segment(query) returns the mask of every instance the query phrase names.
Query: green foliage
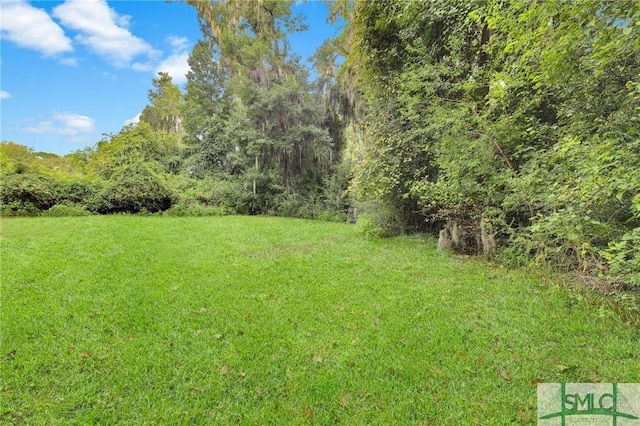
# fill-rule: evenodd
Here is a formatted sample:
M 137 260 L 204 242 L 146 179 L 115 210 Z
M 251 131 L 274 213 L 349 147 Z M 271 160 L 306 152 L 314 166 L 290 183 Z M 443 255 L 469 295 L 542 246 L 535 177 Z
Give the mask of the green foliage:
M 343 11 L 351 19 L 344 37 L 352 47 L 343 68 L 344 86 L 355 80 L 365 105 L 360 108 L 355 128 L 350 137 L 353 166 L 352 194 L 359 200 L 373 201 L 392 208 L 404 229 L 439 229 L 444 223 L 473 224 L 477 229 L 488 211 L 499 219 L 492 229 L 507 257 L 521 261 L 541 261 L 566 269 L 597 272 L 608 270 L 628 279 L 634 266 L 635 252 L 629 252 L 639 222 L 638 205 L 640 182 L 640 119 L 637 113 L 640 66 L 638 3 L 633 1 L 530 2 L 524 0 L 477 2 L 453 1 L 429 2 L 360 1 Z
M 12 174 L 3 175 L 0 184 L 0 201 L 3 207 L 3 214 L 8 216 L 15 215 L 35 214 L 37 211 L 46 210 L 50 208 L 56 204 L 60 198 L 60 190 L 59 185 L 53 178 L 43 175 L 31 173 Z
M 178 203 L 162 213 L 168 216 L 183 217 L 196 217 L 217 216 L 221 216 L 235 214 L 235 211 L 223 207 L 215 206 L 208 206 L 196 204 Z
M 387 235 L 381 224 L 377 222 L 373 219 L 365 216 L 361 216 L 357 222 L 357 228 L 360 233 L 366 237 L 375 238 L 387 236 Z
M 35 154 L 31 148 L 9 141 L 2 141 L 0 144 L 0 163 L 2 166 L 3 173 L 13 171 L 6 168 L 16 163 L 21 163 L 23 164 L 33 162 L 35 159 Z
M 2 174 L 9 173 L 26 173 L 30 172 L 52 176 L 75 175 L 76 171 L 74 167 L 67 157 L 62 157 L 55 154 L 40 152 L 34 152 L 31 148 L 8 141 L 4 141 L 0 143 L 0 170 Z
M 123 213 L 158 212 L 166 210 L 171 207 L 175 196 L 168 188 L 162 176 L 148 164 L 138 163 L 123 166 L 115 170 L 106 185 L 93 204 L 89 209 L 102 213 Z
M 388 1 L 357 3 L 351 24 L 356 47 L 348 57 L 348 63 L 354 70 L 367 105 L 358 131 L 363 136 L 355 138 L 361 144 L 355 147 L 353 191 L 359 199 L 376 201 L 395 209 L 407 229 L 419 229 L 424 220 L 443 215 L 443 211 L 461 211 L 473 206 L 475 200 L 482 199 L 492 191 L 481 182 L 496 169 L 493 148 L 484 134 L 473 97 L 481 87 L 478 67 L 481 57 L 480 44 L 474 41 L 481 31 L 476 25 L 468 23 L 465 18 L 475 4 L 470 2 L 427 3 L 411 2 L 403 5 Z
M 154 131 L 148 123 L 142 122 L 137 125 L 124 127 L 119 133 L 108 140 L 98 142 L 96 152 L 88 159 L 87 168 L 90 172 L 103 179 L 110 180 L 115 170 L 124 166 L 144 162 L 160 168 L 167 172 L 171 171 L 168 163 L 178 152 L 178 143 L 175 135 L 161 131 Z
M 342 221 L 347 220 L 347 216 L 351 214 L 353 210 L 352 205 L 353 202 L 348 190 L 350 178 L 350 163 L 345 154 L 345 159 L 334 166 L 331 173 L 324 181 L 322 187 L 322 198 L 324 201 L 325 209 L 334 216 Z
M 97 193 L 101 191 L 104 185 L 103 181 L 92 179 L 85 177 L 63 178 L 59 183 L 59 203 L 87 206 L 91 202 Z
M 227 176 L 218 177 L 208 176 L 202 179 L 187 179 L 177 192 L 180 194 L 180 205 L 188 207 L 212 207 L 220 209 L 228 214 L 233 213 L 238 213 L 245 214 L 249 213 L 247 205 L 250 193 L 243 185 L 242 181 L 236 178 Z
M 302 192 L 320 183 L 331 165 L 330 146 L 330 137 L 327 131 L 321 128 L 323 117 L 322 105 L 311 95 L 301 67 L 294 63 L 287 63 L 285 69 L 286 75 L 277 77 L 269 81 L 268 86 L 264 87 L 248 78 L 239 77 L 234 80 L 232 90 L 238 94 L 239 100 L 232 105 L 225 132 L 233 146 L 238 148 L 230 157 L 234 163 L 234 168 L 251 178 L 254 195 L 267 196 L 274 194 L 258 194 L 261 185 L 263 191 L 279 187 L 285 190 L 292 190 Z
M 233 150 L 224 134 L 223 128 L 227 106 L 225 97 L 225 75 L 224 71 L 218 62 L 214 60 L 213 44 L 200 40 L 194 47 L 189 59 L 190 70 L 187 74 L 187 80 L 182 113 L 185 135 L 183 140 L 187 146 L 186 154 L 188 158 L 187 169 L 192 176 L 202 177 L 208 173 L 230 172 L 230 167 L 227 157 L 228 153 Z
M 620 239 L 610 242 L 608 248 L 604 251 L 603 255 L 611 267 L 611 271 L 616 277 L 633 286 L 640 287 L 640 226 L 622 236 Z
M 524 166 L 513 187 L 521 188 L 521 198 L 538 217 L 530 228 L 523 231 L 534 247 L 534 257 L 548 258 L 551 263 L 569 264 L 581 269 L 607 263 L 611 271 L 633 281 L 633 252 L 629 252 L 622 238 L 629 241 L 639 223 L 634 200 L 640 187 L 640 138 L 638 117 L 636 113 L 637 95 L 634 89 L 640 70 L 640 58 L 637 47 L 638 28 L 635 22 L 640 13 L 637 2 L 610 2 L 588 1 L 576 3 L 553 3 L 551 7 L 537 3 L 513 1 L 507 10 L 495 9 L 489 20 L 497 34 L 494 53 L 508 71 L 499 75 L 506 80 L 507 94 L 513 84 L 531 85 L 531 97 L 547 96 L 553 100 L 556 122 L 554 132 L 539 133 L 534 126 L 527 131 L 536 138 L 552 136 L 550 143 Z M 506 207 L 516 208 L 516 197 L 510 196 Z M 522 25 L 526 21 L 532 25 Z
M 291 1 L 268 1 L 260 2 L 188 2 L 198 10 L 205 40 L 197 44 L 190 57 L 191 71 L 188 75 L 186 102 L 185 107 L 188 151 L 187 168 L 196 177 L 229 175 L 243 184 L 236 211 L 255 214 L 288 212 L 292 214 L 315 215 L 313 193 L 333 172 L 332 166 L 339 161 L 340 142 L 333 139 L 341 135 L 335 120 L 325 120 L 326 105 L 320 93 L 316 93 L 308 82 L 308 73 L 297 59 L 287 54 L 288 42 L 287 35 L 302 28 L 300 19 L 291 15 Z M 328 121 L 334 124 L 331 132 L 324 126 Z
M 57 204 L 42 213 L 42 216 L 49 217 L 73 217 L 88 216 L 93 214 L 86 208 L 74 205 L 62 204 Z
M 375 238 L 396 236 L 401 234 L 404 230 L 404 226 L 402 222 L 402 218 L 398 215 L 397 210 L 392 206 L 385 206 L 372 202 L 360 203 L 356 204 L 356 210 L 357 218 L 356 223 L 358 231 L 365 236 Z
M 29 202 L 20 201 L 6 202 L 2 201 L 0 204 L 0 216 L 5 217 L 28 217 L 37 216 L 40 214 L 41 210 L 36 207 L 33 203 Z
M 149 105 L 145 107 L 140 116 L 140 121 L 149 124 L 154 131 L 161 131 L 169 133 L 178 133 L 181 128 L 181 123 L 180 114 L 182 107 L 182 95 L 179 88 L 173 84 L 172 80 L 168 73 L 164 72 L 159 72 L 157 77 L 152 80 L 153 90 L 149 90 L 148 95 Z
M 318 219 L 334 221 L 343 221 L 346 219 L 338 211 L 332 211 L 330 207 L 326 205 L 325 201 L 320 195 L 310 194 L 304 196 L 292 192 L 280 194 L 275 197 L 273 209 L 270 213 L 277 216 L 294 217 L 310 219 Z
M 64 204 L 80 206 L 87 206 L 101 187 L 100 181 L 84 176 L 76 170 L 69 158 L 45 153 L 35 153 L 27 147 L 11 143 L 3 143 L 0 147 L 0 157 L 2 161 L 2 180 L 0 184 L 0 203 L 2 203 L 2 215 L 7 216 L 36 216 L 57 204 Z

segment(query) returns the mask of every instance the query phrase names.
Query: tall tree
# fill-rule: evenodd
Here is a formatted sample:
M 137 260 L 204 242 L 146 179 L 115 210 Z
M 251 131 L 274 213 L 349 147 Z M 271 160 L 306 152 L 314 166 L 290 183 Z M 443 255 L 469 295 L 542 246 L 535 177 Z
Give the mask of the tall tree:
M 286 37 L 289 33 L 302 30 L 301 18 L 291 16 L 292 0 L 265 0 L 249 1 L 243 0 L 209 1 L 187 0 L 188 3 L 197 9 L 204 36 L 217 44 L 223 64 L 234 74 L 249 72 L 253 80 L 267 84 L 267 74 L 278 72 L 276 65 L 284 60 L 288 53 L 288 42 Z
M 467 233 L 469 245 L 484 244 L 487 231 L 495 233 L 498 242 L 510 246 L 510 253 L 517 260 L 530 256 L 583 270 L 604 265 L 635 284 L 640 260 L 640 174 L 638 105 L 640 81 L 640 11 L 638 1 L 583 0 L 574 2 L 541 2 L 522 0 L 445 0 L 428 2 L 354 1 L 353 9 L 343 8 L 351 18 L 348 37 L 351 47 L 344 68 L 350 71 L 349 81 L 355 81 L 365 103 L 358 118 L 357 146 L 352 188 L 364 200 L 374 200 L 389 207 L 406 227 L 418 223 L 439 230 L 447 223 Z
M 188 73 L 182 113 L 185 135 L 183 140 L 186 146 L 190 173 L 199 176 L 208 173 L 230 172 L 227 157 L 229 151 L 233 149 L 224 134 L 224 123 L 228 114 L 228 109 L 225 94 L 226 74 L 222 67 L 214 57 L 213 44 L 205 40 L 197 42 L 189 58 L 190 69 Z
M 344 93 L 344 89 L 340 85 L 339 77 L 340 67 L 338 60 L 340 53 L 339 42 L 334 39 L 328 39 L 317 50 L 310 60 L 312 62 L 317 75 L 315 82 L 315 88 L 318 96 L 322 99 L 325 111 L 325 120 L 322 126 L 329 131 L 332 140 L 331 153 L 331 161 L 340 156 L 344 148 L 344 144 L 345 140 L 344 135 L 346 126 L 348 121 L 352 116 L 348 96 Z
M 159 72 L 157 77 L 152 80 L 153 89 L 148 90 L 149 105 L 145 107 L 140 116 L 140 121 L 149 123 L 154 131 L 163 131 L 173 133 L 178 133 L 181 129 L 181 111 L 182 95 L 179 88 L 172 82 L 172 79 L 167 72 Z
M 474 202 L 485 198 L 491 191 L 484 178 L 492 167 L 501 167 L 498 157 L 480 130 L 478 111 L 482 102 L 481 97 L 487 86 L 482 61 L 482 25 L 469 19 L 470 14 L 482 1 L 398 2 L 389 0 L 372 2 L 365 1 L 355 2 L 348 30 L 352 48 L 343 67 L 350 71 L 347 82 L 355 80 L 365 105 L 360 108 L 358 131 L 361 137 L 355 138 L 355 162 L 352 186 L 355 194 L 361 199 L 377 201 L 388 208 L 407 227 L 430 226 L 425 221 L 452 215 L 472 216 L 476 214 Z M 476 153 L 470 164 L 460 169 L 455 169 L 456 163 L 449 160 L 472 152 Z
M 289 56 L 287 35 L 302 28 L 299 17 L 291 16 L 291 1 L 270 0 L 250 1 L 231 0 L 224 2 L 211 2 L 189 1 L 197 10 L 203 26 L 203 33 L 218 49 L 220 63 L 230 76 L 226 87 L 230 103 L 226 134 L 234 146 L 234 169 L 244 174 L 254 195 L 270 196 L 281 192 L 306 190 L 313 182 L 319 184 L 321 172 L 330 159 L 330 139 L 327 131 L 321 128 L 324 113 L 320 103 L 311 93 L 307 74 L 297 61 Z
M 598 0 L 544 3 L 513 0 L 506 3 L 492 2 L 487 18 L 495 34 L 492 51 L 502 66 L 500 77 L 504 83 L 488 96 L 502 117 L 508 112 L 512 122 L 531 121 L 532 114 L 522 114 L 526 99 L 539 98 L 544 94 L 552 101 L 555 121 L 553 132 L 539 132 L 535 126 L 529 130 L 530 138 L 547 140 L 546 145 L 539 145 L 534 155 L 528 155 L 522 171 L 512 180 L 512 187 L 520 187 L 533 203 L 534 221 L 521 237 L 539 258 L 587 269 L 604 263 L 633 283 L 640 262 L 640 191 L 640 116 L 638 112 L 640 93 L 640 4 L 632 0 L 611 2 Z M 509 208 L 514 208 L 523 196 L 507 198 Z

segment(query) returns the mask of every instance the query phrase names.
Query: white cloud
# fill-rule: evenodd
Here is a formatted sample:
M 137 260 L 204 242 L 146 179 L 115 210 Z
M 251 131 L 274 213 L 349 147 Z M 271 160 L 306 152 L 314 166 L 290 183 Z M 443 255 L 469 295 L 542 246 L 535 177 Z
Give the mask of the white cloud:
M 181 52 L 187 49 L 188 47 L 188 42 L 189 42 L 188 38 L 184 37 L 175 36 L 171 35 L 171 36 L 167 37 L 167 40 L 172 47 L 176 50 Z
M 131 125 L 135 125 L 139 123 L 140 119 L 141 113 L 140 113 L 135 116 L 131 118 L 124 121 L 124 125 L 126 126 Z
M 133 35 L 128 29 L 130 17 L 118 15 L 114 10 L 110 9 L 105 0 L 66 0 L 66 2 L 53 9 L 53 14 L 65 26 L 81 33 L 74 38 L 79 42 L 86 45 L 96 53 L 105 57 L 114 65 L 120 67 L 127 66 L 134 57 L 143 54 L 154 57 L 158 54 L 146 41 Z
M 132 64 L 131 68 L 136 71 L 144 71 L 142 72 L 150 71 L 153 69 L 153 65 L 151 63 L 147 62 L 143 63 L 137 62 Z
M 186 82 L 186 75 L 190 68 L 188 64 L 189 55 L 188 51 L 189 45 L 189 38 L 171 35 L 165 39 L 172 47 L 172 54 L 162 61 L 156 68 L 156 74 L 159 72 L 166 72 L 171 76 L 174 84 L 182 84 Z
M 0 24 L 1 36 L 15 43 L 20 46 L 38 51 L 47 56 L 52 56 L 73 50 L 71 41 L 64 33 L 61 27 L 57 25 L 45 11 L 34 7 L 22 0 L 8 0 L 1 3 L 2 10 L 0 14 Z
M 52 114 L 49 120 L 41 121 L 32 126 L 26 127 L 24 131 L 37 134 L 51 134 L 68 136 L 80 140 L 78 136 L 91 133 L 95 131 L 94 126 L 94 120 L 87 116 L 69 112 L 59 112 Z
M 3 90 L 0 90 L 0 99 L 7 99 L 11 98 L 11 94 Z
M 115 22 L 118 26 L 127 29 L 129 28 L 131 20 L 131 16 L 127 15 L 117 15 L 112 9 L 112 15 Z
M 75 58 L 64 58 L 60 60 L 60 64 L 61 63 L 68 66 L 78 66 L 78 60 Z
M 156 72 L 166 72 L 171 76 L 174 84 L 182 84 L 186 82 L 186 75 L 190 68 L 189 67 L 188 62 L 189 54 L 185 52 L 186 53 L 181 53 L 173 54 L 161 62 L 157 68 Z

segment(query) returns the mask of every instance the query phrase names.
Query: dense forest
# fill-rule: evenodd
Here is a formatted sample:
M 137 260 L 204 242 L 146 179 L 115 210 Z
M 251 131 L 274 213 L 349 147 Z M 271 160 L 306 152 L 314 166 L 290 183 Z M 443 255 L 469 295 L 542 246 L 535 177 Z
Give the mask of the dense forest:
M 640 287 L 640 4 L 637 0 L 550 2 L 521 0 L 331 1 L 331 19 L 343 22 L 341 35 L 321 45 L 308 67 L 289 51 L 288 35 L 304 29 L 303 20 L 291 13 L 292 0 L 186 2 L 197 10 L 203 37 L 191 51 L 186 85 L 182 90 L 163 72 L 153 79 L 139 124 L 127 126 L 93 146 L 62 157 L 34 151 L 15 142 L 3 141 L 0 151 L 2 174 L 0 207 L 3 216 L 132 213 L 158 213 L 178 215 L 267 214 L 357 222 L 366 234 L 383 236 L 406 232 L 430 232 L 444 248 L 498 258 L 513 265 L 537 262 L 601 277 L 621 286 Z

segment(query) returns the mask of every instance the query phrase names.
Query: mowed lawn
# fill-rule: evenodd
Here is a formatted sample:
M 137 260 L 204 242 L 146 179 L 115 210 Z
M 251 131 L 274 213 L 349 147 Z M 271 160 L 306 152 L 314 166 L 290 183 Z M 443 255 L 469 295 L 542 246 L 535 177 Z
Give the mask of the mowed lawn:
M 312 424 L 467 425 L 534 424 L 536 420 L 536 382 L 640 382 L 640 330 L 619 320 L 608 308 L 595 306 L 553 282 L 522 272 L 438 252 L 432 239 L 417 237 L 366 239 L 351 225 L 266 217 L 230 217 L 188 218 L 115 216 L 107 217 L 3 219 L 1 243 L 1 361 L 0 424 L 238 424 L 257 425 Z

